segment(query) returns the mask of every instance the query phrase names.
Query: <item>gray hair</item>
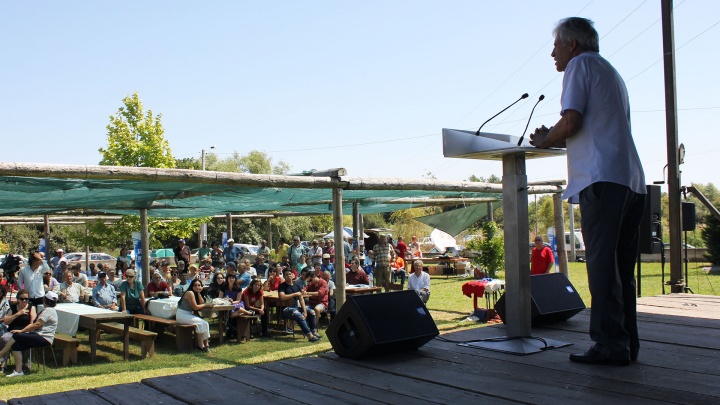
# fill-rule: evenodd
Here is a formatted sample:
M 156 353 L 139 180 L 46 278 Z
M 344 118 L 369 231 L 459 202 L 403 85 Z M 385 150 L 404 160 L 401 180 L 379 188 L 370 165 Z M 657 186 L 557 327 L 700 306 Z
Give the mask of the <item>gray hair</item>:
M 559 39 L 562 43 L 566 45 L 575 40 L 579 49 L 583 51 L 599 52 L 599 37 L 597 31 L 593 28 L 594 22 L 591 20 L 578 17 L 569 17 L 559 21 L 553 30 L 553 34 L 555 38 Z

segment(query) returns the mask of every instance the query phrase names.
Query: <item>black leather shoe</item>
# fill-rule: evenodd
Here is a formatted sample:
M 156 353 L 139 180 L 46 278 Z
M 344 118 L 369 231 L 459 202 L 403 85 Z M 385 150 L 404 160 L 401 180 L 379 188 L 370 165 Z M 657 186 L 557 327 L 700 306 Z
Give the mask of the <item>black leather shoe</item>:
M 629 356 L 618 356 L 606 355 L 599 353 L 594 347 L 583 353 L 570 354 L 569 359 L 574 362 L 589 364 L 596 364 L 619 365 L 625 366 L 631 363 Z

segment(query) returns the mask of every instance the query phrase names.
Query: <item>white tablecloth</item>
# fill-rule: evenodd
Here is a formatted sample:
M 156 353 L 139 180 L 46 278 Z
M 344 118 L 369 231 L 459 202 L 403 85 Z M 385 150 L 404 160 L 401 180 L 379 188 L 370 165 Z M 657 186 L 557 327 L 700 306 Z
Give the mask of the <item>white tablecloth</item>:
M 58 303 L 55 308 L 58 316 L 57 332 L 72 336 L 76 335 L 78 328 L 80 315 L 93 314 L 117 313 L 118 312 L 83 304 L 75 303 Z
M 173 319 L 175 316 L 178 304 L 180 297 L 170 296 L 172 297 L 148 301 L 148 308 L 151 315 L 162 318 L 167 319 Z

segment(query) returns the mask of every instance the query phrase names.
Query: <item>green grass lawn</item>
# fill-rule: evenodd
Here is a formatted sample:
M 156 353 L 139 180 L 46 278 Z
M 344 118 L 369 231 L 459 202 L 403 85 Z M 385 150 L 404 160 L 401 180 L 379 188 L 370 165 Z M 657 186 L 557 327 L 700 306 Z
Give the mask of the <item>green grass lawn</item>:
M 122 344 L 118 336 L 104 334 L 98 348 L 98 360 L 96 364 L 89 364 L 88 336 L 81 331 L 77 336 L 81 341 L 78 366 L 54 367 L 51 357 L 45 360 L 49 366 L 45 374 L 36 371 L 24 377 L 11 379 L 0 377 L 0 400 L 78 389 L 90 388 L 123 383 L 137 382 L 144 378 L 232 367 L 239 365 L 259 363 L 319 354 L 332 349 L 326 337 L 319 343 L 309 343 L 297 333 L 295 339 L 291 336 L 280 336 L 270 339 L 255 339 L 246 344 L 228 343 L 221 346 L 214 345 L 210 354 L 199 353 L 180 354 L 175 351 L 175 344 L 172 336 L 167 336 L 163 342 L 156 343 L 156 355 L 152 358 L 140 360 L 140 346 L 135 342 L 131 342 L 131 359 L 127 362 L 122 361 Z M 473 300 L 461 294 L 461 285 L 469 279 L 457 277 L 432 276 L 432 295 L 427 306 L 442 333 L 485 325 L 465 320 L 473 310 Z M 701 270 L 702 265 L 689 263 L 689 285 L 695 293 L 717 295 L 720 290 L 720 275 L 707 275 Z M 644 297 L 662 294 L 660 263 L 643 263 L 642 290 Z M 571 263 L 569 269 L 570 279 L 588 306 L 590 302 L 584 263 Z M 668 278 L 670 267 L 666 266 L 666 282 Z M 484 306 L 484 299 L 478 302 Z

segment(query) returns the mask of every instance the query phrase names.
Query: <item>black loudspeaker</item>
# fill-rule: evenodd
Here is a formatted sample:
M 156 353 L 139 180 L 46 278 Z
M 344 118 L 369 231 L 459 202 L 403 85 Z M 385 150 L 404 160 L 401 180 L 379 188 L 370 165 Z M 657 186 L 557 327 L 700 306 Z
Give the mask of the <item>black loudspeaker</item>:
M 661 195 L 660 186 L 654 185 L 646 185 L 647 192 L 645 204 L 645 209 L 641 221 L 639 235 L 640 253 L 650 254 L 655 253 L 660 253 L 662 248 L 661 201 Z
M 693 231 L 696 226 L 696 208 L 694 203 L 688 202 L 681 202 L 682 226 L 682 231 Z
M 340 356 L 358 359 L 379 354 L 408 350 L 415 350 L 440 334 L 428 310 L 415 291 L 405 290 L 388 293 L 348 296 L 346 301 L 331 322 L 326 332 L 335 353 Z
M 531 319 L 533 325 L 537 325 L 554 322 L 565 321 L 586 308 L 581 298 L 573 286 L 563 273 L 552 273 L 530 276 L 531 296 Z M 495 305 L 495 310 L 504 322 L 506 322 L 505 301 L 505 294 L 503 294 Z

